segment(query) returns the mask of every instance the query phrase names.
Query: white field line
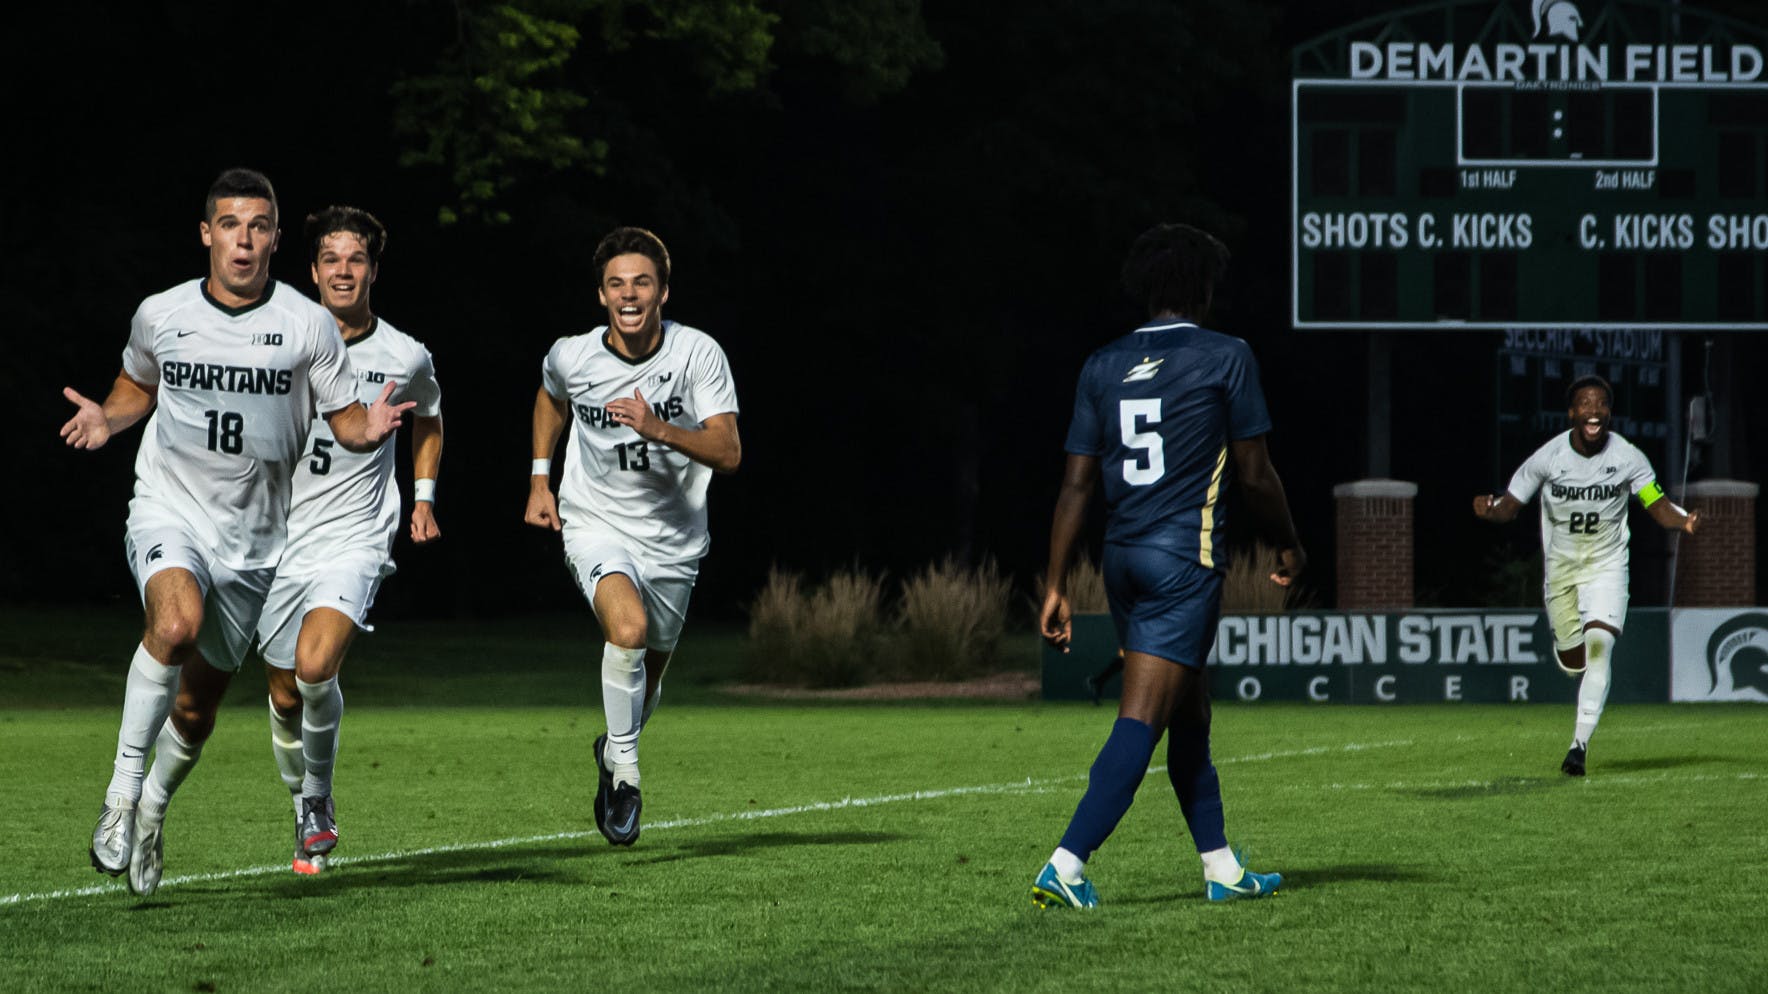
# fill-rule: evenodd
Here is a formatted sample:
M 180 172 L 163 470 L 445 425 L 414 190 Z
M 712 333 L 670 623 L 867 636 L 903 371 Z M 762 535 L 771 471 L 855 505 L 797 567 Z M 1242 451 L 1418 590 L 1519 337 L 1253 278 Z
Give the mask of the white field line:
M 1047 792 L 1050 788 L 1087 779 L 1085 774 L 913 792 L 818 802 L 768 809 L 746 810 L 646 823 L 643 830 L 651 832 L 868 807 L 978 795 L 1016 795 Z M 593 830 L 578 830 L 390 851 L 373 855 L 337 858 L 329 863 L 333 867 L 382 863 L 457 852 L 493 850 L 523 845 L 588 838 L 600 834 Z M 1325 746 L 1216 759 L 1217 766 L 1409 746 L 1413 740 L 1392 741 Z M 0 895 L 0 907 L 125 892 L 125 885 L 114 881 L 77 888 Z M 289 872 L 287 862 L 222 871 L 167 877 L 159 889 Z M 1151 766 L 1149 773 L 1164 772 L 1165 766 Z

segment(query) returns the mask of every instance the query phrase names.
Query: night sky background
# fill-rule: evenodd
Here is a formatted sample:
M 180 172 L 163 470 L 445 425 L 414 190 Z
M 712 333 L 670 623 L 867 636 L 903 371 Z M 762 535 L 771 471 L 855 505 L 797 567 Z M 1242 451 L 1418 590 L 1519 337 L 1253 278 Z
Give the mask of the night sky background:
M 121 544 L 139 427 L 95 454 L 63 448 L 64 384 L 101 400 L 118 368 L 131 314 L 142 297 L 207 272 L 197 228 L 206 185 L 224 167 L 263 169 L 280 193 L 284 238 L 273 275 L 311 294 L 300 218 L 332 202 L 372 209 L 392 231 L 373 299 L 375 311 L 431 347 L 442 383 L 447 434 L 437 513 L 444 539 L 432 548 L 395 547 L 400 573 L 383 588 L 377 616 L 478 618 L 581 606 L 554 536 L 523 526 L 531 405 L 550 342 L 602 323 L 589 255 L 610 226 L 643 224 L 666 239 L 676 265 L 666 317 L 708 330 L 729 354 L 742 404 L 743 467 L 711 486 L 712 552 L 703 565 L 694 616 L 735 622 L 772 564 L 817 575 L 854 563 L 899 578 L 934 559 L 992 557 L 1029 587 L 1043 560 L 1075 378 L 1086 354 L 1141 319 L 1117 286 L 1120 261 L 1134 235 L 1157 221 L 1187 220 L 1218 233 L 1235 255 L 1210 324 L 1252 343 L 1275 424 L 1269 443 L 1309 552 L 1316 607 L 1333 606 L 1333 484 L 1366 477 L 1367 335 L 1289 328 L 1289 51 L 1295 44 L 1396 6 L 1340 0 L 1302 4 L 1132 1 L 766 0 L 762 37 L 727 4 L 589 0 L 517 5 L 583 31 L 572 56 L 531 85 L 583 98 L 563 112 L 568 133 L 601 143 L 574 164 L 510 158 L 490 199 L 465 197 L 444 166 L 400 161 L 438 134 L 476 134 L 474 117 L 421 119 L 411 84 L 460 72 L 463 38 L 485 29 L 488 5 L 407 1 L 353 5 L 65 4 L 10 17 L 3 41 L 7 180 L 0 188 L 0 302 L 11 326 L 0 381 L 5 416 L 0 601 L 13 604 L 134 602 Z M 1473 520 L 1468 498 L 1503 486 L 1493 439 L 1496 333 L 1426 332 L 1393 336 L 1392 476 L 1417 482 L 1419 603 L 1467 607 L 1500 598 L 1502 567 L 1539 550 L 1533 519 L 1499 530 Z M 1759 481 L 1768 408 L 1751 385 L 1768 354 L 1759 336 L 1722 336 L 1732 477 Z M 1635 518 L 1635 605 L 1662 603 L 1661 583 L 1641 568 L 1664 544 Z M 1768 27 L 1759 4 L 1721 0 L 1702 6 Z M 685 28 L 669 9 L 713 12 Z M 1688 390 L 1700 373 L 1698 344 L 1689 346 Z

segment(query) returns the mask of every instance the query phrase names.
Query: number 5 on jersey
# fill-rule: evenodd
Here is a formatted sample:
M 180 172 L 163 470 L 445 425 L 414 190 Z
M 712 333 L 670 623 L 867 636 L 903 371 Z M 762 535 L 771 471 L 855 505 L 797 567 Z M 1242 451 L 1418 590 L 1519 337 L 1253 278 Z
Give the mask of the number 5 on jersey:
M 1122 467 L 1123 479 L 1132 486 L 1145 486 L 1158 481 L 1164 474 L 1164 451 L 1163 440 L 1157 431 L 1143 429 L 1148 425 L 1157 424 L 1161 419 L 1161 400 L 1155 399 L 1120 400 L 1120 427 L 1123 445 L 1128 449 L 1138 452 L 1125 460 Z

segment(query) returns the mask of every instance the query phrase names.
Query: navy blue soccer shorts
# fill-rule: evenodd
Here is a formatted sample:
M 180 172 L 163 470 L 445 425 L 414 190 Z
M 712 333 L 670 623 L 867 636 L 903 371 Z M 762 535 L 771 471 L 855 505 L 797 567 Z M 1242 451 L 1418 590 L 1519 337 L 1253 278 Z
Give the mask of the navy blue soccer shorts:
M 1105 587 L 1120 646 L 1126 651 L 1140 652 L 1197 669 L 1203 669 L 1215 637 L 1220 610 L 1223 575 L 1187 558 L 1160 548 L 1105 544 L 1102 569 Z

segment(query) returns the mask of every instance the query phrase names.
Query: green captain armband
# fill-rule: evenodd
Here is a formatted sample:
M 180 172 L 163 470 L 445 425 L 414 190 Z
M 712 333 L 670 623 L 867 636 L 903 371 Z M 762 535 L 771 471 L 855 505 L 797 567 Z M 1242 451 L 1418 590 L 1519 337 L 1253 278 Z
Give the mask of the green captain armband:
M 1642 507 L 1648 508 L 1665 496 L 1664 492 L 1660 485 L 1654 480 L 1641 490 L 1638 494 Z

